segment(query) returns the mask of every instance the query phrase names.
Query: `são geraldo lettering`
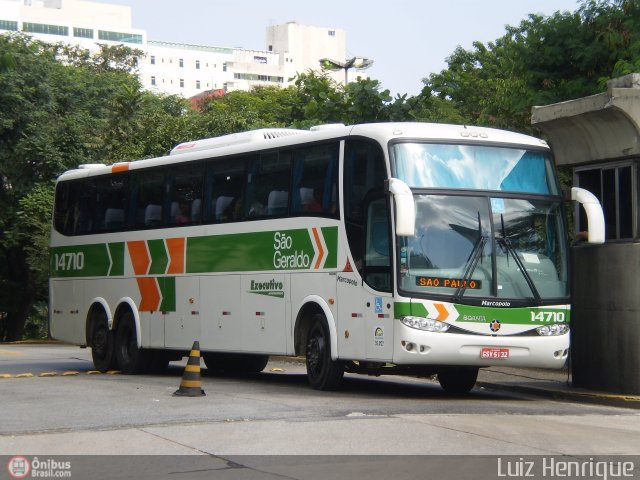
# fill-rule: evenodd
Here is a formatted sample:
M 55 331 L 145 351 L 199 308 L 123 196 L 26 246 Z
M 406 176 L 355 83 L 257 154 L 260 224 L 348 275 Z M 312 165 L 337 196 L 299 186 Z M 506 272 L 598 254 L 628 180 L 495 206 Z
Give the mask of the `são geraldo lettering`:
M 291 236 L 277 231 L 274 235 L 274 249 L 273 264 L 275 269 L 294 269 L 309 268 L 311 260 L 308 254 L 303 251 L 294 250 L 292 253 L 293 244 L 293 240 Z

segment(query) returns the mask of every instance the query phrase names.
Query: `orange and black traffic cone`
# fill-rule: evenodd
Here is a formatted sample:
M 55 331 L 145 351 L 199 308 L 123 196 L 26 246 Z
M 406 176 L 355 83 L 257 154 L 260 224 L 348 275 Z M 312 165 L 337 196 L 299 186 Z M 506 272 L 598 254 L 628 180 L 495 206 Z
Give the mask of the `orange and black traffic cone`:
M 190 396 L 188 397 L 204 396 L 206 392 L 201 388 L 200 367 L 200 353 L 199 342 L 195 341 L 191 350 L 179 389 L 173 393 L 176 396 Z

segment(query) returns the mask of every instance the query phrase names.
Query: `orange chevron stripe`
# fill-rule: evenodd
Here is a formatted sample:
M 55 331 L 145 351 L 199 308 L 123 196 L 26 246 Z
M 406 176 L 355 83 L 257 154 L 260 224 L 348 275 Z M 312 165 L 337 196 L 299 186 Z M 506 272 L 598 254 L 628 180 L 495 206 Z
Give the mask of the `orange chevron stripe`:
M 127 244 L 131 260 L 135 275 L 143 275 L 147 274 L 151 261 L 146 245 L 146 241 L 129 241 Z
M 185 238 L 171 238 L 165 240 L 170 259 L 170 263 L 167 270 L 167 274 L 183 274 L 185 271 Z
M 141 299 L 139 307 L 139 311 L 158 311 L 161 299 L 160 293 L 156 279 L 152 277 L 148 277 L 146 278 L 136 278 L 141 296 Z
M 443 304 L 439 303 L 434 303 L 434 305 L 437 310 L 439 315 L 436 319 L 436 320 L 440 321 L 444 321 L 449 315 L 449 314 L 446 308 Z
M 318 258 L 314 267 L 315 269 L 319 269 L 322 263 L 323 257 L 324 259 L 325 254 L 318 232 L 316 228 L 312 228 L 312 231 L 315 239 L 316 245 L 317 245 L 319 250 L 319 254 Z

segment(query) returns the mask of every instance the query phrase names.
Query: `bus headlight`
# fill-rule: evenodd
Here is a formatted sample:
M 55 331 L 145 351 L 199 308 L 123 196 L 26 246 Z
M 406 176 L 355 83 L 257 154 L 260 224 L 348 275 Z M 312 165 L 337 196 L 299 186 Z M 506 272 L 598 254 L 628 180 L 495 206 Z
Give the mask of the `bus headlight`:
M 565 334 L 570 330 L 567 324 L 559 323 L 554 324 L 541 326 L 536 328 L 537 333 L 541 336 L 557 336 Z
M 449 324 L 439 321 L 423 317 L 408 316 L 404 316 L 399 319 L 403 324 L 409 327 L 421 330 L 432 332 L 446 332 L 449 328 Z

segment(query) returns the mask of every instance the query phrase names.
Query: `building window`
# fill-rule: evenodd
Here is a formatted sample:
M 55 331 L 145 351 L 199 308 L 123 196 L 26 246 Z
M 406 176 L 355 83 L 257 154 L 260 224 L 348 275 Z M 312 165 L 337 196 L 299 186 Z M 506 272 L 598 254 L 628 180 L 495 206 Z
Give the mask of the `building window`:
M 226 72 L 227 70 L 227 63 L 223 63 L 223 72 Z
M 18 21 L 0 20 L 0 30 L 4 30 L 17 31 L 18 29 Z
M 82 28 L 74 27 L 73 30 L 73 35 L 74 37 L 87 38 L 92 39 L 94 35 L 94 33 L 93 29 L 86 28 Z
M 269 45 L 268 47 L 268 51 L 271 52 L 273 51 L 273 45 Z
M 201 88 L 201 84 L 199 80 L 196 80 L 196 89 L 200 89 Z
M 636 164 L 620 164 L 616 165 L 591 166 L 584 169 L 576 169 L 574 184 L 589 191 L 595 195 L 602 205 L 605 221 L 605 240 L 622 240 L 635 238 L 638 234 L 638 228 L 634 219 L 638 217 L 640 210 L 633 203 L 633 191 L 635 191 L 634 179 L 639 173 L 634 174 L 634 170 L 638 170 Z M 587 230 L 587 222 L 583 209 L 579 209 L 577 224 L 577 231 Z M 636 179 L 636 184 L 640 179 Z
M 98 33 L 98 39 L 103 40 L 118 42 L 131 43 L 138 44 L 142 44 L 142 35 L 130 33 L 118 32 L 99 30 Z
M 42 24 L 39 23 L 23 22 L 23 26 L 22 30 L 25 32 L 34 33 L 54 35 L 68 36 L 69 32 L 68 27 L 56 25 Z
M 182 68 L 184 67 L 184 61 L 181 57 L 179 60 L 179 67 Z
M 329 30 L 328 33 L 329 36 L 335 37 L 336 33 L 335 30 Z
M 151 56 L 150 58 L 150 62 L 153 66 L 154 65 L 156 64 L 156 60 L 155 56 Z
M 200 60 L 196 60 L 195 63 L 195 67 L 196 69 L 200 69 Z
M 180 88 L 184 88 L 184 79 L 180 79 Z
M 153 76 L 151 78 L 151 85 L 155 86 L 156 84 L 156 78 L 157 77 Z

